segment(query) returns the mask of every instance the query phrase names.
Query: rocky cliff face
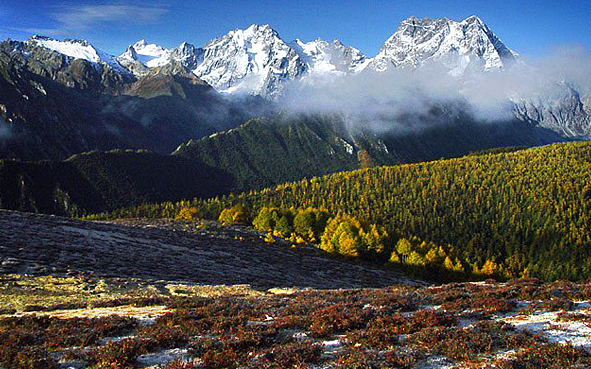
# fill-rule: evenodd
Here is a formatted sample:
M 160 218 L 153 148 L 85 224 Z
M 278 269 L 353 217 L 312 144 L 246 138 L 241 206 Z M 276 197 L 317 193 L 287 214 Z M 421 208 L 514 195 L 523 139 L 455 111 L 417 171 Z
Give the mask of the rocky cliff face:
M 562 83 L 552 87 L 553 94 L 543 91 L 536 96 L 520 98 L 514 100 L 514 110 L 515 114 L 519 119 L 539 125 L 557 132 L 566 137 L 573 138 L 591 138 L 591 96 L 585 93 L 580 94 L 581 88 L 567 83 Z

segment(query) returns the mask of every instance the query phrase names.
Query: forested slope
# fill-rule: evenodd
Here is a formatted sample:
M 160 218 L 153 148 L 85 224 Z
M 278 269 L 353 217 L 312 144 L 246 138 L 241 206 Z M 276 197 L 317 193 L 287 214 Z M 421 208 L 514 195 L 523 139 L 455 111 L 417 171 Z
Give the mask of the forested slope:
M 128 210 L 111 216 L 137 215 L 157 216 L 174 214 L 181 206 L 193 205 L 199 215 L 214 217 L 224 209 L 240 204 L 254 217 L 263 207 L 275 206 L 281 209 L 314 207 L 327 209 L 330 214 L 345 213 L 364 221 L 410 237 L 416 236 L 438 245 L 450 245 L 451 254 L 463 261 L 465 267 L 481 268 L 488 262 L 488 268 L 500 270 L 507 276 L 535 276 L 551 279 L 563 278 L 578 279 L 591 278 L 591 142 L 575 142 L 557 144 L 505 153 L 485 153 L 455 159 L 389 167 L 380 167 L 333 174 L 278 186 L 253 193 L 173 205 L 148 206 Z
M 420 162 L 445 158 L 459 157 L 474 151 L 514 145 L 536 146 L 565 140 L 553 132 L 518 121 L 488 123 L 476 122 L 474 118 L 460 112 L 456 115 L 433 108 L 428 114 L 398 117 L 384 118 L 383 127 L 378 130 L 367 129 L 371 124 L 367 122 L 357 122 L 336 114 L 301 114 L 285 113 L 253 119 L 229 131 L 218 133 L 180 145 L 173 155 L 200 161 L 230 173 L 234 179 L 234 192 L 260 189 L 286 182 L 343 171 L 376 166 Z
M 74 216 L 150 202 L 177 201 L 185 198 L 202 197 L 207 198 L 229 190 L 232 185 L 232 178 L 224 172 L 195 161 L 189 161 L 184 158 L 133 150 L 115 150 L 108 152 L 93 152 L 75 155 L 65 161 L 53 161 L 23 162 L 11 160 L 0 160 L 0 207 L 6 209 L 51 214 L 70 215 Z

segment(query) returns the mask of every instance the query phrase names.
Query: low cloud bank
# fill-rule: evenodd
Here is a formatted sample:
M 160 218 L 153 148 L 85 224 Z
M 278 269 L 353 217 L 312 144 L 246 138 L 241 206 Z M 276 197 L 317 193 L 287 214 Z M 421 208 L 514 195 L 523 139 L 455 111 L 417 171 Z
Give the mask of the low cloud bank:
M 522 100 L 551 104 L 567 97 L 574 90 L 582 96 L 591 96 L 591 52 L 583 46 L 554 47 L 548 56 L 534 60 L 519 61 L 503 71 L 484 72 L 479 66 L 470 65 L 460 77 L 452 76 L 443 65 L 431 64 L 412 70 L 391 69 L 385 72 L 379 73 L 367 70 L 359 74 L 338 76 L 311 75 L 286 87 L 284 96 L 279 102 L 283 108 L 294 112 L 340 114 L 351 124 L 362 124 L 366 127 L 379 131 L 404 130 L 413 130 L 440 123 L 438 119 L 419 119 L 420 123 L 408 117 L 429 117 L 435 106 L 442 107 L 451 116 L 460 111 L 481 122 L 490 123 L 514 119 L 514 102 Z

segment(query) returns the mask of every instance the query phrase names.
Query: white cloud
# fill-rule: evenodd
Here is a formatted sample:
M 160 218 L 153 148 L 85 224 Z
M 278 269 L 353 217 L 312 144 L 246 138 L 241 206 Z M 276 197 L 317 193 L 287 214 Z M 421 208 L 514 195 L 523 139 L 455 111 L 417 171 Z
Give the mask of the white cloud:
M 168 10 L 166 7 L 154 5 L 140 5 L 108 4 L 102 4 L 98 5 L 62 5 L 56 6 L 56 11 L 51 15 L 61 26 L 61 28 L 68 30 L 83 30 L 92 28 L 100 24 L 111 23 L 119 23 L 126 22 L 133 23 L 152 24 L 157 22 Z
M 450 76 L 445 68 L 436 64 L 414 70 L 393 69 L 383 73 L 365 71 L 361 74 L 329 78 L 310 76 L 287 86 L 285 96 L 280 102 L 285 108 L 299 112 L 341 113 L 349 122 L 380 130 L 420 129 L 425 120 L 413 121 L 409 116 L 428 116 L 433 106 L 443 106 L 460 110 L 483 122 L 505 121 L 514 117 L 514 106 L 510 100 L 543 98 L 547 101 L 557 101 L 568 96 L 565 83 L 575 86 L 577 91 L 588 96 L 591 92 L 591 53 L 583 47 L 563 47 L 553 49 L 549 56 L 525 63 L 517 63 L 507 71 L 485 72 L 474 69 L 460 77 Z M 434 119 L 434 124 L 440 120 Z

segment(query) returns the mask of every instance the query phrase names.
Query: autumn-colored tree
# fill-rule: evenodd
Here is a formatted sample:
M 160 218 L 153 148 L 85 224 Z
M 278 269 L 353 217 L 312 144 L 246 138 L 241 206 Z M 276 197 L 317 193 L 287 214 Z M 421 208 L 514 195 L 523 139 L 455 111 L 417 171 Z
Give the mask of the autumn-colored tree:
M 180 219 L 187 220 L 191 221 L 197 218 L 197 214 L 198 212 L 197 208 L 193 207 L 189 207 L 183 206 L 178 212 L 175 217 L 175 219 Z

